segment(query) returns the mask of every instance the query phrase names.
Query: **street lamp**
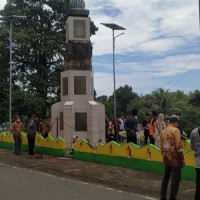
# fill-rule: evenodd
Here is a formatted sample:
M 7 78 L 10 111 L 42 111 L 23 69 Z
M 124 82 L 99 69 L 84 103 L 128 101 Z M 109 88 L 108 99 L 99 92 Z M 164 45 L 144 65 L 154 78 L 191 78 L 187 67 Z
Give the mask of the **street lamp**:
M 126 30 L 126 29 L 116 24 L 112 23 L 100 23 L 103 25 L 111 29 L 112 29 L 113 33 L 113 73 L 114 89 L 114 117 L 116 117 L 116 99 L 115 84 L 115 39 L 125 33 L 122 33 L 116 36 L 114 35 L 114 31 L 117 30 Z
M 13 16 L 8 16 L 0 17 L 0 20 L 5 20 L 10 22 L 9 40 L 10 44 L 10 83 L 9 98 L 9 133 L 10 133 L 12 122 L 11 120 L 12 116 L 12 24 L 14 20 L 19 19 L 23 19 L 27 18 L 26 16 L 22 16 L 12 15 Z

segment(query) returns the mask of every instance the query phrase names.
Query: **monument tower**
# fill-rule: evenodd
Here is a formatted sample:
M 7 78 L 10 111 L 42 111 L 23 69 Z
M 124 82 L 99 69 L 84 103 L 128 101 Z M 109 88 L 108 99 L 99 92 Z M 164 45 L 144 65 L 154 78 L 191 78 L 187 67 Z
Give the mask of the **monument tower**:
M 61 101 L 51 106 L 52 133 L 53 137 L 62 136 L 66 140 L 67 148 L 71 147 L 73 135 L 77 135 L 80 139 L 84 138 L 89 140 L 91 145 L 96 147 L 100 138 L 104 144 L 105 142 L 105 109 L 104 105 L 98 102 L 94 101 L 93 75 L 92 68 L 92 45 L 90 39 L 90 25 L 89 10 L 85 10 L 85 4 L 84 0 L 70 0 L 69 5 L 69 14 L 66 23 L 66 47 L 64 71 L 61 74 Z

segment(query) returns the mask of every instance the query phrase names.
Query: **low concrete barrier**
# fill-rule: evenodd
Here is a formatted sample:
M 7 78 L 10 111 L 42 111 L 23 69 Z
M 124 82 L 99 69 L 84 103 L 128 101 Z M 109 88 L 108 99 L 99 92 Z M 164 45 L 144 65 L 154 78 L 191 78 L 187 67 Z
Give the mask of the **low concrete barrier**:
M 74 157 L 78 159 L 106 164 L 124 167 L 124 168 L 128 168 L 159 174 L 164 174 L 164 166 L 160 152 L 160 149 L 151 144 L 144 146 L 140 147 L 132 143 L 129 143 L 122 146 L 117 143 L 113 141 L 108 143 L 104 145 L 100 143 L 95 150 L 89 144 L 87 140 L 83 139 L 74 144 Z M 190 148 L 187 143 L 185 146 L 187 150 L 184 154 L 186 166 L 182 170 L 182 179 L 193 181 L 195 181 L 196 174 L 194 167 L 195 160 L 194 153 Z M 186 143 L 188 142 L 190 141 L 186 141 Z
M 66 150 L 66 144 L 65 140 L 61 137 L 54 139 L 50 136 L 44 139 L 40 134 L 36 134 L 35 145 L 34 152 L 37 153 L 47 154 L 51 155 L 62 156 L 65 154 Z M 5 132 L 1 132 L 3 133 L 0 133 L 0 148 L 4 148 L 11 149 L 13 148 L 13 136 L 8 136 Z M 28 139 L 26 133 L 22 133 L 22 141 L 21 150 L 24 151 L 28 151 Z

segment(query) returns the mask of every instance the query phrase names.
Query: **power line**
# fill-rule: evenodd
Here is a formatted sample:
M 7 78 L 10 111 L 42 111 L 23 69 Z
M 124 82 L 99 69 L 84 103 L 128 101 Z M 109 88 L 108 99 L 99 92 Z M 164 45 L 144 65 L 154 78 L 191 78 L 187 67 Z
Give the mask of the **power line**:
M 196 54 L 185 64 L 183 68 L 181 68 L 179 72 L 173 77 L 165 84 L 165 86 L 166 84 L 165 89 L 167 88 L 167 85 L 168 87 L 170 83 L 171 84 L 176 77 L 180 74 L 182 73 L 182 72 L 193 60 L 200 52 L 200 49 L 195 49 L 198 50 Z M 191 71 L 190 69 L 189 71 Z
M 179 82 L 187 75 L 194 70 L 194 68 L 200 63 L 196 63 L 187 73 L 183 74 L 183 76 L 182 76 L 177 80 L 175 81 L 174 85 L 175 85 Z M 170 88 L 169 87 L 169 89 L 170 89 Z

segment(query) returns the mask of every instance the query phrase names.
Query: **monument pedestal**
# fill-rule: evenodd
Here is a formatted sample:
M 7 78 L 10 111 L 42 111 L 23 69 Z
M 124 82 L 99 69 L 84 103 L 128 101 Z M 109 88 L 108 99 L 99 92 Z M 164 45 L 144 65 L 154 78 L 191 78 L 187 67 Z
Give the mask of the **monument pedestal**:
M 70 70 L 62 72 L 61 77 L 61 88 L 62 90 L 61 101 L 53 105 L 51 109 L 53 126 L 52 124 L 52 133 L 53 137 L 61 136 L 65 139 L 67 144 L 67 148 L 72 148 L 72 136 L 77 135 L 81 139 L 83 138 L 89 140 L 90 144 L 94 147 L 98 146 L 99 139 L 105 144 L 105 106 L 102 104 L 93 100 L 93 77 L 91 71 L 79 70 Z

